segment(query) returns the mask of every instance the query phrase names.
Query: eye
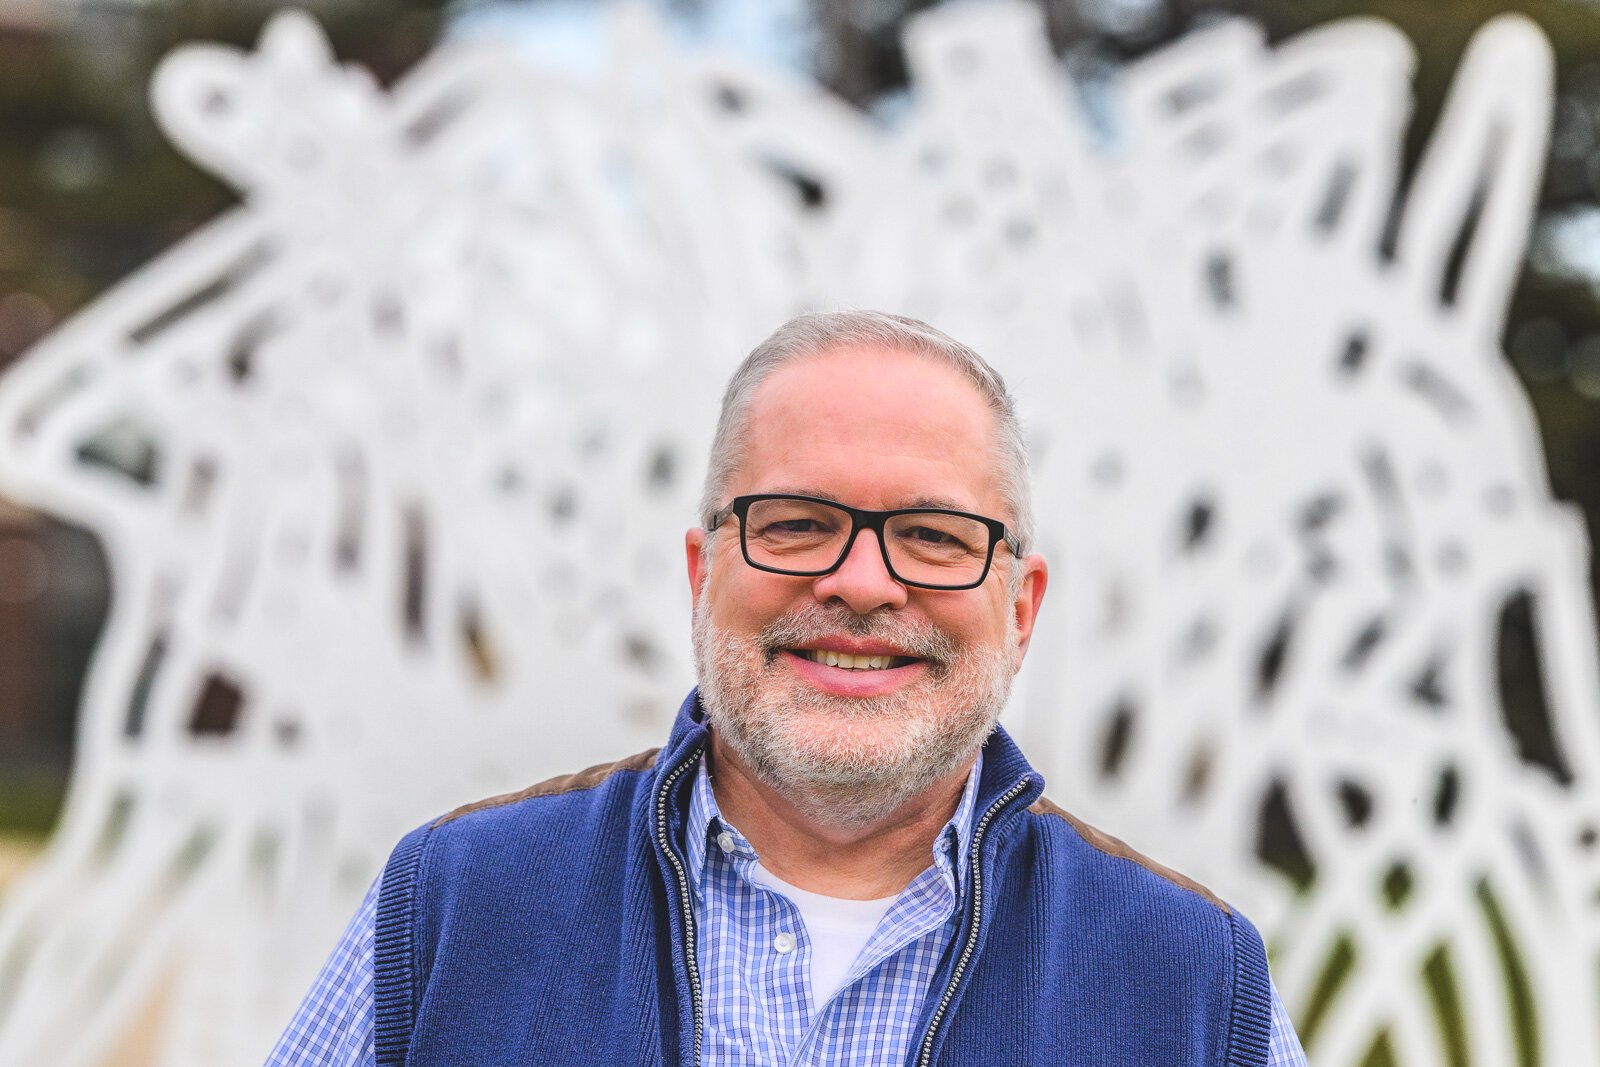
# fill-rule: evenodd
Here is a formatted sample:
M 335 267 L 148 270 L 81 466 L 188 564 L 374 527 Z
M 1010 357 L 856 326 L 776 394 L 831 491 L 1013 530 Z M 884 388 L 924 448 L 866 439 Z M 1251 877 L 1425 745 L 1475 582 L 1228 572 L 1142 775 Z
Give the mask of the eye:
M 797 518 L 772 522 L 762 528 L 761 534 L 802 534 L 820 532 L 826 529 L 823 524 L 814 519 L 806 518 Z
M 905 532 L 905 536 L 924 543 L 939 545 L 955 545 L 960 543 L 959 539 L 947 532 L 924 526 L 909 527 Z

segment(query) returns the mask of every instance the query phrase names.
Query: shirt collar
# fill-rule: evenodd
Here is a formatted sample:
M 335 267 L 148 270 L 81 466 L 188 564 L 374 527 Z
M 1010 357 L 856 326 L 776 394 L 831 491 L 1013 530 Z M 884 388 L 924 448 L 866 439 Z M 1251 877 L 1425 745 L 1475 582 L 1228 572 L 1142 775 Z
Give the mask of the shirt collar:
M 709 847 L 713 839 L 726 832 L 733 849 L 731 854 L 752 860 L 756 859 L 753 849 L 735 828 L 723 822 L 716 801 L 708 768 L 709 760 L 702 754 L 691 791 L 685 842 L 691 885 L 701 887 Z M 933 864 L 952 877 L 958 893 L 964 890 L 978 789 L 984 758 L 981 749 L 967 779 L 955 812 L 936 837 L 932 851 Z

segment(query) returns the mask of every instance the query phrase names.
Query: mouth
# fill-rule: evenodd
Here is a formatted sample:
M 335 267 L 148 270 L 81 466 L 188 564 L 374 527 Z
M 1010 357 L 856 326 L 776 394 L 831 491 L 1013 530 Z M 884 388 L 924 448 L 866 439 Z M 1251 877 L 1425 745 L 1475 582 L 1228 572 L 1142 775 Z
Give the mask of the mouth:
M 853 671 L 882 671 L 908 666 L 922 661 L 915 657 L 890 654 L 853 654 L 827 649 L 791 648 L 784 650 L 791 655 L 823 665 Z

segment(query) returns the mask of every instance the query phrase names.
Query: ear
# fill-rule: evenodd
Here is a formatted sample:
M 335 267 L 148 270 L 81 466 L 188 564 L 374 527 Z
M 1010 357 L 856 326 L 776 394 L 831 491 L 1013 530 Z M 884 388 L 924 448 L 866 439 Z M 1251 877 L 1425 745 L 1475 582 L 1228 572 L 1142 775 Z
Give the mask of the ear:
M 1017 564 L 1024 569 L 1016 597 L 1011 606 L 1014 612 L 1017 626 L 1018 641 L 1015 656 L 1015 667 L 1019 669 L 1028 648 L 1041 604 L 1048 582 L 1048 567 L 1042 555 L 1034 554 L 1026 557 Z
M 707 543 L 707 531 L 699 527 L 690 527 L 685 534 L 686 563 L 691 595 L 691 604 L 697 609 L 706 570 L 709 566 L 709 547 Z

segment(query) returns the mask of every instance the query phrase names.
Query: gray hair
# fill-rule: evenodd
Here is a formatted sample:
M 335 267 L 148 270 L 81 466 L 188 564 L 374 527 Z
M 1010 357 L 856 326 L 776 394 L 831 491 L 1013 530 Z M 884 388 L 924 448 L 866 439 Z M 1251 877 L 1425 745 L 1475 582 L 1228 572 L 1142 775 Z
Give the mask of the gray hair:
M 708 527 L 737 469 L 748 439 L 747 412 L 757 390 L 775 371 L 791 361 L 841 348 L 871 346 L 908 352 L 944 362 L 964 374 L 987 401 L 996 418 L 996 440 L 1002 500 L 1009 513 L 1006 523 L 1026 553 L 1034 537 L 1034 520 L 1025 441 L 1014 403 L 1001 376 L 975 351 L 920 320 L 877 311 L 861 310 L 803 314 L 788 321 L 752 350 L 732 376 L 725 391 L 711 453 L 701 505 L 702 520 Z

